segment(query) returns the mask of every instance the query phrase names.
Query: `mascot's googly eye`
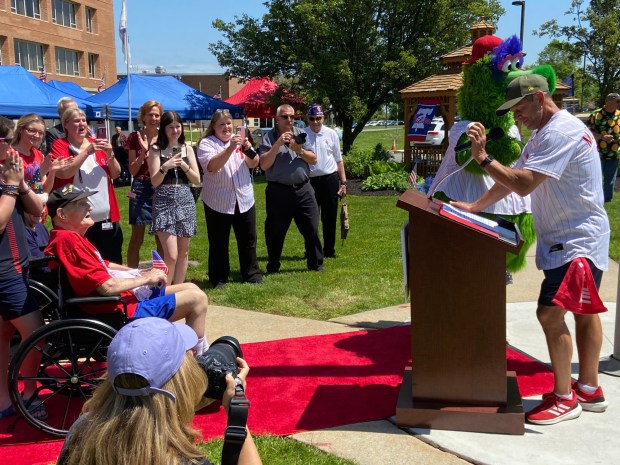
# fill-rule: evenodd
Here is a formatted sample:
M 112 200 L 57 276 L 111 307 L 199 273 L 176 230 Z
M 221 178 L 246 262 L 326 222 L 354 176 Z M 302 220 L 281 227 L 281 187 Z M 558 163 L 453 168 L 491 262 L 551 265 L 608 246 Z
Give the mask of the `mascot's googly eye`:
M 503 60 L 498 63 L 498 69 L 505 73 L 510 71 L 514 71 L 522 67 L 524 54 L 521 52 L 517 52 L 519 53 L 506 55 Z

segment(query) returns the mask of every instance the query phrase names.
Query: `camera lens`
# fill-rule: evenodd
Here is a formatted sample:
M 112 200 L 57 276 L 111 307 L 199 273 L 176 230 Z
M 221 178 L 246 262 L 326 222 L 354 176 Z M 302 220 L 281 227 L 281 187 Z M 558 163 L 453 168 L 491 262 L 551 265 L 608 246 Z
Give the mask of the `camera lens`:
M 208 387 L 203 396 L 214 399 L 221 400 L 226 389 L 226 376 L 229 372 L 235 377 L 238 373 L 236 358 L 243 356 L 241 348 L 238 340 L 231 336 L 223 336 L 214 341 L 206 352 L 196 357 L 197 361 L 207 375 L 208 381 Z

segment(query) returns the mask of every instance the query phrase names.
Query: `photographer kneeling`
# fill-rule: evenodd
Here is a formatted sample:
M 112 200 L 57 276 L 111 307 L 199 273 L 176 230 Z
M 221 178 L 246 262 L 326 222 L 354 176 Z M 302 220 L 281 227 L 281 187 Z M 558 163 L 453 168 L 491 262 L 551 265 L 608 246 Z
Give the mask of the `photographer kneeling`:
M 199 434 L 191 425 L 195 408 L 207 391 L 208 381 L 206 373 L 197 362 L 191 349 L 198 343 L 195 331 L 183 324 L 173 324 L 163 319 L 147 317 L 129 323 L 120 330 L 112 341 L 108 350 L 108 376 L 95 391 L 92 398 L 85 404 L 81 416 L 70 429 L 60 454 L 58 465 L 88 464 L 93 465 L 127 465 L 142 464 L 165 465 L 211 464 L 194 444 Z M 234 380 L 231 374 L 226 375 L 226 389 L 222 400 L 227 412 L 234 394 L 244 391 L 249 368 L 244 359 L 237 357 L 238 373 Z M 241 446 L 238 465 L 258 465 L 262 463 L 251 434 L 249 430 Z M 223 463 L 234 463 L 224 459 Z

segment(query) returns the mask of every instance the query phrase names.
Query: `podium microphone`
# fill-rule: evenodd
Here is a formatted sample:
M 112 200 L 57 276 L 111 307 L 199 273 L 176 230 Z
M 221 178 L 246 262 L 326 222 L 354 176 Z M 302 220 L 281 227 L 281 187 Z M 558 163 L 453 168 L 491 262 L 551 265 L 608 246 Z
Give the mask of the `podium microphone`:
M 487 135 L 487 140 L 497 140 L 503 137 L 505 133 L 502 128 L 497 127 L 491 129 Z M 455 153 L 459 153 L 472 147 L 472 141 L 468 141 L 463 143 L 456 146 L 455 149 Z

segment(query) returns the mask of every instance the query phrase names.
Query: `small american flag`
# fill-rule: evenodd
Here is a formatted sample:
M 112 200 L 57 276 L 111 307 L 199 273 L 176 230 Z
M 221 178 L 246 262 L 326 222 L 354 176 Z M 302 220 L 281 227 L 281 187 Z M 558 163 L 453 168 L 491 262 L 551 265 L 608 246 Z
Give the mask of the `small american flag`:
M 217 93 L 213 95 L 213 98 L 220 100 L 221 100 L 222 96 L 222 94 L 221 85 Z
M 153 250 L 152 251 L 152 266 L 153 268 L 162 270 L 164 273 L 168 274 L 168 268 L 165 263 L 164 261 L 158 253 L 157 251 Z
M 97 90 L 99 92 L 101 92 L 105 87 L 105 83 L 106 73 L 104 72 L 98 85 Z
M 44 83 L 46 83 L 47 77 L 46 71 L 44 65 L 41 69 L 39 79 L 40 80 Z

